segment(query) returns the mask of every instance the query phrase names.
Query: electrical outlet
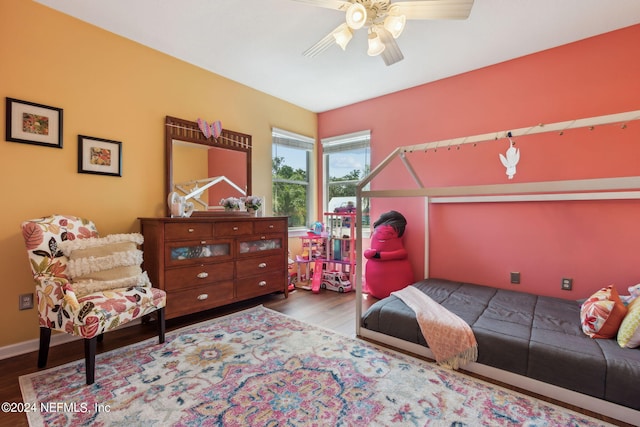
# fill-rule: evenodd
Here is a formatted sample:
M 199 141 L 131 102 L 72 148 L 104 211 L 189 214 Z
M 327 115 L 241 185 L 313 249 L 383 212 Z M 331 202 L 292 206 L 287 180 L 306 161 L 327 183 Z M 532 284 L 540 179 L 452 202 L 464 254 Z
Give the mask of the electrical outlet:
M 561 287 L 562 290 L 572 290 L 572 278 L 562 278 Z
M 33 309 L 34 305 L 34 295 L 35 294 L 32 293 L 28 294 L 23 294 L 19 296 L 19 310 Z
M 513 284 L 520 284 L 520 272 L 511 272 L 510 275 L 510 283 Z

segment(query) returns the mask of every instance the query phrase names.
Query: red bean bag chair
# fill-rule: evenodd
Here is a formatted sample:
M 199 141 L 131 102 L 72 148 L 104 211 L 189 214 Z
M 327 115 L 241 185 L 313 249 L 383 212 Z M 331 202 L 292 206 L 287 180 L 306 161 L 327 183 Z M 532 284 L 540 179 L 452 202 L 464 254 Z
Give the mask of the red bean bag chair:
M 381 215 L 379 219 L 374 223 L 374 230 L 371 237 L 371 248 L 364 251 L 364 255 L 367 260 L 366 266 L 364 291 L 373 296 L 380 299 L 387 297 L 390 293 L 401 289 L 413 283 L 414 281 L 410 262 L 402 240 L 406 225 L 406 220 L 403 215 L 395 211 L 390 211 Z

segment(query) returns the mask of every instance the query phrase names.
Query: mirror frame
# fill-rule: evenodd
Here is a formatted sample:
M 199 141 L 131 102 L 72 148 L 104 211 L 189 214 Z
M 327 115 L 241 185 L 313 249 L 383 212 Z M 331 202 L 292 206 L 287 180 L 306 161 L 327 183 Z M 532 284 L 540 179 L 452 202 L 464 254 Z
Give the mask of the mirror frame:
M 166 116 L 165 123 L 165 162 L 166 166 L 165 185 L 165 208 L 166 216 L 171 217 L 169 207 L 166 201 L 173 188 L 173 163 L 172 159 L 173 149 L 173 141 L 176 140 L 237 151 L 246 152 L 246 157 L 247 185 L 246 192 L 247 196 L 251 194 L 251 163 L 252 141 L 251 135 L 241 133 L 225 129 L 222 129 L 220 136 L 217 138 L 212 137 L 206 138 L 200 129 L 197 122 L 190 121 L 169 116 Z M 192 216 L 208 216 L 215 215 L 218 213 L 202 211 L 194 211 Z

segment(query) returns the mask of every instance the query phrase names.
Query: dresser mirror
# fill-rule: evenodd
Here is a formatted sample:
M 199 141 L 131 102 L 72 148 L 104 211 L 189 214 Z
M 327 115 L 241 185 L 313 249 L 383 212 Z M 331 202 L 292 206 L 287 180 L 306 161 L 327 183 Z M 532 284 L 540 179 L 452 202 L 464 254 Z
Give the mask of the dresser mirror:
M 167 116 L 165 122 L 166 171 L 165 184 L 165 201 L 173 191 L 182 196 L 188 197 L 188 201 L 193 203 L 194 209 L 192 216 L 215 215 L 223 211 L 219 203 L 222 198 L 233 197 L 240 197 L 251 194 L 251 135 L 223 129 L 218 137 L 206 137 L 197 122 Z M 166 202 L 167 216 L 170 216 L 169 206 Z

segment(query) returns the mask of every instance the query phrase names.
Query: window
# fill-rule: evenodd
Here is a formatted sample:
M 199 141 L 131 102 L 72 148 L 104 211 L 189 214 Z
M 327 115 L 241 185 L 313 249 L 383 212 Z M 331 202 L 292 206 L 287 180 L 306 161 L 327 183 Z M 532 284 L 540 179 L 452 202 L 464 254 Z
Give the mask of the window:
M 324 190 L 325 210 L 331 212 L 350 203 L 355 203 L 356 197 L 356 184 L 370 172 L 370 130 L 340 136 L 322 139 L 324 171 L 324 181 L 323 186 Z M 363 199 L 363 223 L 368 225 L 368 199 Z
M 314 144 L 314 139 L 279 129 L 272 128 L 272 138 L 273 214 L 277 216 L 288 216 L 288 227 L 307 227 L 310 223 L 312 186 L 311 173 L 311 161 Z

